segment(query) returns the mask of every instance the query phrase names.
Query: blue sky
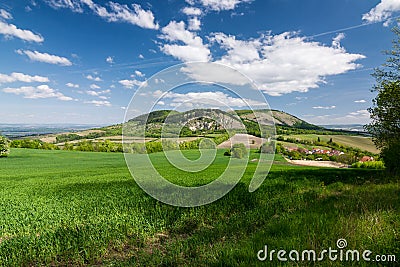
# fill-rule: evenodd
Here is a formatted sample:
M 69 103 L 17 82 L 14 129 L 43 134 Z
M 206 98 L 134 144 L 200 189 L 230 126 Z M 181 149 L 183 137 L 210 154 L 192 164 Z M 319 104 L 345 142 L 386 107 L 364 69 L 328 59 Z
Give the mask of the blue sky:
M 367 109 L 375 95 L 369 91 L 375 81 L 371 76 L 373 69 L 383 63 L 385 58 L 380 51 L 390 49 L 393 36 L 390 29 L 396 24 L 395 20 L 400 14 L 400 0 L 302 0 L 191 0 L 141 1 L 49 0 L 7 1 L 0 2 L 0 123 L 71 123 L 110 124 L 123 122 L 126 108 L 138 87 L 159 71 L 176 64 L 194 61 L 216 62 L 236 69 L 253 80 L 264 94 L 271 108 L 286 111 L 311 123 L 326 124 L 368 123 L 369 118 Z M 192 99 L 182 93 L 175 99 L 170 99 L 171 103 Z M 162 108 L 172 108 L 166 102 Z

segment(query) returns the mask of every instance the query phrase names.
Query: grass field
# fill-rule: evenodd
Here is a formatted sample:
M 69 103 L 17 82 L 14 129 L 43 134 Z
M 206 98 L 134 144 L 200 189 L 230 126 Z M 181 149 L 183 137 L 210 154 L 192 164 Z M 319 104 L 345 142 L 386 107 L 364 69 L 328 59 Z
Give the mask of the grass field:
M 358 169 L 321 169 L 288 165 L 278 156 L 266 180 L 256 192 L 248 193 L 248 185 L 256 164 L 250 163 L 242 180 L 229 194 L 212 204 L 195 208 L 181 208 L 165 205 L 146 195 L 131 178 L 122 154 L 116 153 L 94 153 L 13 149 L 9 158 L 0 158 L 0 266 L 85 265 L 90 266 L 298 266 L 372 266 L 364 262 L 296 262 L 280 263 L 276 258 L 271 262 L 259 262 L 256 253 L 267 245 L 271 249 L 299 250 L 336 248 L 336 240 L 343 238 L 347 239 L 349 249 L 371 250 L 374 254 L 395 254 L 400 261 L 400 181 L 386 178 L 383 171 Z M 189 177 L 178 175 L 160 154 L 151 154 L 152 160 L 160 165 L 170 180 L 192 185 L 199 183 L 195 175 Z M 203 183 L 219 168 L 225 167 L 229 158 L 221 156 L 224 151 L 219 151 L 212 170 L 202 172 L 198 179 Z M 197 158 L 198 151 L 184 151 L 189 158 Z M 395 266 L 395 264 L 387 263 L 382 266 Z
M 303 134 L 299 135 L 290 135 L 290 138 L 297 138 L 302 140 L 306 140 L 315 141 L 319 136 L 321 141 L 326 142 L 328 142 L 332 137 L 332 141 L 342 145 L 357 148 L 368 151 L 374 153 L 378 153 L 380 152 L 376 147 L 372 141 L 373 140 L 369 137 L 358 136 L 342 135 L 326 135 L 306 134 Z

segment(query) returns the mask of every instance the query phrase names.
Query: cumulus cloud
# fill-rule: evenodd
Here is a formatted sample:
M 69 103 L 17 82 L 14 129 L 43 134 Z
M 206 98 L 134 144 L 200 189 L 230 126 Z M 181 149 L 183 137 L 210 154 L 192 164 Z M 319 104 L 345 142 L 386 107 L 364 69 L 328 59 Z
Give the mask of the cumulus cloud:
M 190 16 L 200 16 L 202 13 L 201 9 L 193 7 L 186 7 L 182 9 L 182 12 L 187 15 Z
M 38 82 L 45 83 L 49 82 L 49 79 L 47 77 L 39 76 L 38 75 L 32 76 L 26 74 L 14 72 L 9 75 L 0 73 L 0 84 L 4 83 L 23 82 L 27 83 Z
M 314 106 L 313 109 L 322 109 L 329 110 L 334 109 L 337 107 L 333 105 L 334 106 Z
M 102 81 L 103 80 L 99 77 L 96 77 L 91 75 L 87 75 L 86 78 L 86 79 L 98 82 Z
M 366 103 L 367 101 L 363 99 L 361 100 L 357 100 L 353 102 L 357 103 Z
M 80 86 L 78 84 L 68 83 L 67 82 L 66 86 L 72 88 L 79 88 Z
M 332 46 L 333 48 L 340 49 L 341 47 L 341 41 L 345 38 L 345 34 L 343 33 L 339 33 L 334 39 L 333 37 Z
M 136 70 L 135 73 L 136 76 L 140 77 L 144 77 L 145 75 L 141 72 L 138 70 Z
M 400 1 L 396 0 L 381 0 L 379 4 L 373 8 L 367 13 L 362 16 L 362 19 L 367 22 L 371 23 L 384 21 L 390 19 L 390 18 L 394 12 L 399 12 L 400 10 Z
M 83 11 L 83 9 L 81 5 L 81 1 L 67 0 L 45 0 L 45 2 L 53 8 L 55 9 L 64 8 L 68 8 L 75 12 L 80 13 L 84 12 Z
M 88 104 L 92 104 L 98 107 L 103 107 L 101 106 L 110 107 L 111 105 L 112 104 L 108 101 L 104 100 L 93 100 L 91 101 L 85 101 L 84 103 Z
M 101 87 L 95 84 L 91 84 L 90 87 L 92 89 L 100 89 Z
M 306 92 L 310 89 L 319 87 L 325 80 L 327 76 L 342 74 L 361 66 L 355 62 L 366 57 L 364 55 L 348 53 L 343 47 L 330 47 L 314 41 L 310 41 L 303 37 L 291 32 L 287 32 L 277 35 L 263 35 L 256 39 L 242 40 L 238 40 L 235 36 L 227 35 L 223 33 L 216 33 L 210 37 L 211 42 L 218 44 L 226 53 L 219 59 L 216 62 L 232 67 L 246 75 L 256 82 L 260 89 L 268 94 L 276 96 L 293 92 Z M 218 80 L 222 77 L 216 77 L 211 71 L 207 75 L 212 76 Z M 225 82 L 229 83 L 229 79 Z
M 155 21 L 154 14 L 150 10 L 146 10 L 142 9 L 140 5 L 136 4 L 128 5 L 116 3 L 111 1 L 107 3 L 108 8 L 98 4 L 91 0 L 48 0 L 47 2 L 51 7 L 56 8 L 68 8 L 75 12 L 83 12 L 84 7 L 87 7 L 93 12 L 100 17 L 110 22 L 123 22 L 138 26 L 143 28 L 154 29 L 159 29 L 159 24 Z
M 141 54 L 139 54 L 138 58 L 139 56 L 139 59 L 144 59 L 144 56 Z
M 188 29 L 193 31 L 197 31 L 201 29 L 201 21 L 197 18 L 199 17 L 194 17 L 192 18 L 191 18 L 187 21 L 189 22 Z
M 345 117 L 352 118 L 368 118 L 370 117 L 370 113 L 366 110 L 357 110 L 359 111 L 351 112 Z
M 25 86 L 17 88 L 5 88 L 4 87 L 3 92 L 8 93 L 12 93 L 18 95 L 23 95 L 24 98 L 33 99 L 54 98 L 56 98 L 63 101 L 69 101 L 73 100 L 73 98 L 66 96 L 60 92 L 56 91 L 55 89 L 51 88 L 47 85 L 40 85 L 35 87 L 31 86 Z
M 232 10 L 236 8 L 236 6 L 242 3 L 248 3 L 253 1 L 251 0 L 199 0 L 200 3 L 204 6 L 212 10 L 217 11 L 228 10 Z
M 10 19 L 12 19 L 13 18 L 11 14 L 5 10 L 4 9 L 0 9 L 0 17 L 7 20 Z
M 191 61 L 209 61 L 211 58 L 210 51 L 207 45 L 204 44 L 202 38 L 198 36 L 194 33 L 187 30 L 184 22 L 182 21 L 180 22 L 172 21 L 161 30 L 163 34 L 158 37 L 170 42 L 172 44 L 165 44 L 161 45 L 160 49 L 166 54 L 170 55 L 177 58 L 182 61 L 186 62 Z
M 31 42 L 35 42 L 40 43 L 44 41 L 44 39 L 41 35 L 33 33 L 32 31 L 20 29 L 15 26 L 16 25 L 6 23 L 2 21 L 0 21 L 0 34 L 2 34 L 6 36 L 7 37 L 16 37 L 25 41 Z
M 110 64 L 113 64 L 114 62 L 114 58 L 110 56 L 106 58 L 106 62 Z
M 171 102 L 170 106 L 180 106 L 181 104 L 190 103 L 191 107 L 204 107 L 204 105 L 211 107 L 245 107 L 249 105 L 255 106 L 257 105 L 261 106 L 266 104 L 264 103 L 248 99 L 236 98 L 228 95 L 222 92 L 191 92 L 183 94 L 170 92 L 164 95 L 163 99 L 171 99 Z
M 101 97 L 103 94 L 107 94 L 111 92 L 110 90 L 96 91 L 89 90 L 85 92 L 88 94 L 88 95 Z
M 126 80 L 121 80 L 118 82 L 126 88 L 129 89 L 131 89 L 135 87 L 145 86 L 148 83 L 134 79 L 130 80 L 124 79 Z
M 51 64 L 54 64 L 64 66 L 71 66 L 72 62 L 68 59 L 67 58 L 49 54 L 47 53 L 42 53 L 37 51 L 23 50 L 17 50 L 16 52 L 21 55 L 25 54 L 26 55 L 28 56 L 30 60 L 35 61 Z

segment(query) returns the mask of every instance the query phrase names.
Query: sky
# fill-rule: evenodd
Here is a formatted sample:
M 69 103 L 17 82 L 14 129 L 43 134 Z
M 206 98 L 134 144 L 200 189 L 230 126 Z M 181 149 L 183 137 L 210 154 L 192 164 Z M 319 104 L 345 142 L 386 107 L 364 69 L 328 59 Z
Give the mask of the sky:
M 273 109 L 282 110 L 314 124 L 365 124 L 370 120 L 367 110 L 376 94 L 370 91 L 374 83 L 373 69 L 386 61 L 382 51 L 391 48 L 391 40 L 395 38 L 391 30 L 400 14 L 400 0 L 232 0 L 98 1 L 92 0 L 2 0 L 0 7 L 0 123 L 32 123 L 45 124 L 60 123 L 108 125 L 122 122 L 131 99 L 139 89 L 146 91 L 147 79 L 153 78 L 153 87 L 164 81 L 157 78 L 157 73 L 178 64 L 193 62 L 212 62 L 235 69 L 255 83 Z M 199 98 L 222 99 L 233 108 L 243 108 L 238 100 L 228 94 L 211 88 L 196 92 L 183 91 L 171 93 L 159 108 L 172 109 L 178 102 L 192 102 Z M 216 71 L 214 77 L 219 78 Z

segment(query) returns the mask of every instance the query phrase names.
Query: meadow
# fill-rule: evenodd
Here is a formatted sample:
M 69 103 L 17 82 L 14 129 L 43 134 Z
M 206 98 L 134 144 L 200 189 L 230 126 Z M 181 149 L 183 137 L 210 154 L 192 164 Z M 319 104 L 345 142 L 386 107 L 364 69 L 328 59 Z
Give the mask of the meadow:
M 395 254 L 400 261 L 400 183 L 398 179 L 387 177 L 384 171 L 361 169 L 323 169 L 288 165 L 281 156 L 277 155 L 272 169 L 261 187 L 253 193 L 248 193 L 248 185 L 257 164 L 250 161 L 242 181 L 228 194 L 210 205 L 193 208 L 183 208 L 168 206 L 153 199 L 140 189 L 130 175 L 121 153 L 96 153 L 72 151 L 56 151 L 21 149 L 12 149 L 9 157 L 0 160 L 0 266 L 236 266 L 371 266 L 365 262 L 300 262 L 258 261 L 256 253 L 267 245 L 272 249 L 298 250 L 335 248 L 338 238 L 346 238 L 349 249 L 370 250 L 375 254 Z M 208 182 L 211 176 L 225 167 L 229 158 L 222 155 L 225 150 L 220 150 L 212 168 L 196 175 L 184 176 L 167 164 L 160 152 L 149 155 L 171 181 L 188 185 L 196 185 Z M 182 151 L 189 158 L 195 159 L 199 155 L 197 150 Z M 386 263 L 382 266 L 395 266 L 397 263 Z

